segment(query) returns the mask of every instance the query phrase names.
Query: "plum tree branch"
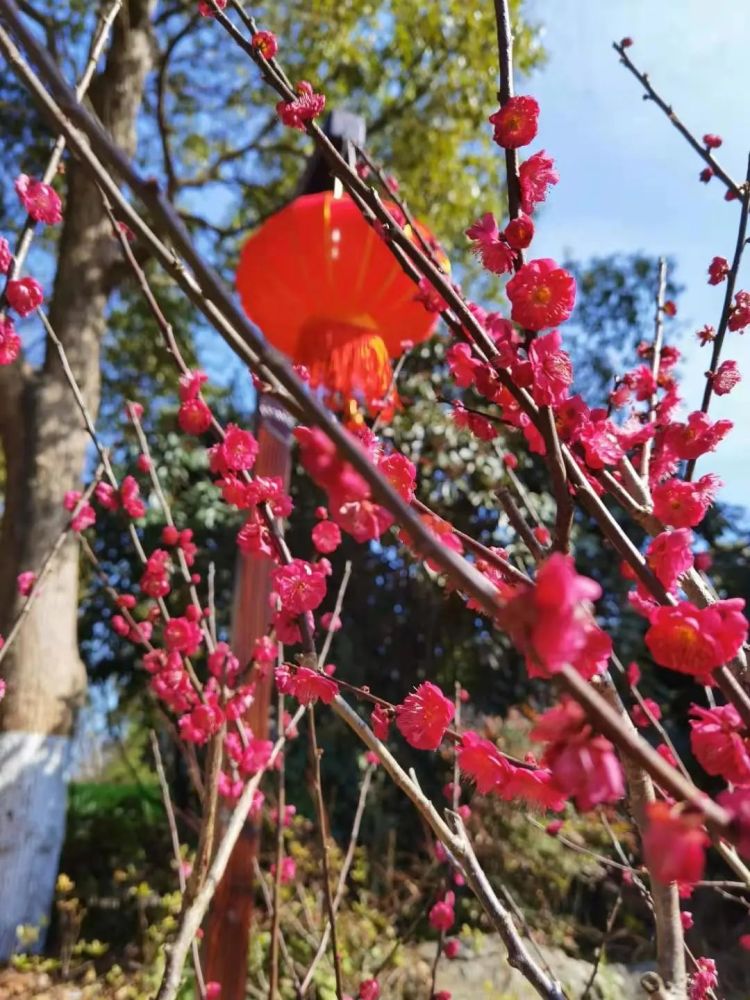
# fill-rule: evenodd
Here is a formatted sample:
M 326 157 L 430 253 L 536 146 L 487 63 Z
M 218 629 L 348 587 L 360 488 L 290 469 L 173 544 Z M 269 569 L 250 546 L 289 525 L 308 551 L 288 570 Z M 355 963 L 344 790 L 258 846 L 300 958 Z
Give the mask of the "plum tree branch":
M 713 392 L 713 376 L 717 370 L 731 314 L 733 298 L 740 266 L 747 241 L 748 216 L 750 215 L 750 154 L 747 163 L 746 179 L 743 189 L 737 237 L 733 259 L 726 281 L 724 300 L 719 324 L 712 346 L 712 353 L 701 405 L 701 411 L 707 414 Z M 690 459 L 687 464 L 685 475 L 686 481 L 691 481 L 698 459 Z

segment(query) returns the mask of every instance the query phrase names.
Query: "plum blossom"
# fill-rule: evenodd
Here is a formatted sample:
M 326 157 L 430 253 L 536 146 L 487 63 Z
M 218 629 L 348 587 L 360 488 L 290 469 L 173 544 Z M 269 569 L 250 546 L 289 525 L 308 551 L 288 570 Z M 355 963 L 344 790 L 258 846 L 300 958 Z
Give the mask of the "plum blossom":
M 319 700 L 330 705 L 339 692 L 338 684 L 322 673 L 303 666 L 293 670 L 286 666 L 277 668 L 275 676 L 278 690 L 295 698 L 303 705 L 310 705 Z
M 252 44 L 254 49 L 262 55 L 264 59 L 269 60 L 275 57 L 278 51 L 278 41 L 276 36 L 272 32 L 264 30 L 260 30 L 253 35 Z
M 679 478 L 669 479 L 653 487 L 652 492 L 654 514 L 664 523 L 677 528 L 693 527 L 701 522 L 721 485 L 721 481 L 715 475 L 707 474 L 695 482 L 687 482 Z
M 542 150 L 532 155 L 519 166 L 519 180 L 522 210 L 528 214 L 532 213 L 537 204 L 545 201 L 549 187 L 558 183 L 559 175 L 555 169 L 553 159 Z
M 496 221 L 492 213 L 487 213 L 466 230 L 466 234 L 474 243 L 472 250 L 481 260 L 484 267 L 491 272 L 497 274 L 512 272 L 516 256 L 516 252 L 499 233 Z
M 13 309 L 23 318 L 35 311 L 45 301 L 41 285 L 32 276 L 18 279 L 13 279 L 7 283 L 6 292 L 6 298 L 9 306 Z
M 19 573 L 16 580 L 17 590 L 20 596 L 27 597 L 29 596 L 36 582 L 36 574 L 32 571 L 26 571 Z
M 654 660 L 661 666 L 696 677 L 702 683 L 709 682 L 713 670 L 731 660 L 738 652 L 747 637 L 748 623 L 742 612 L 744 601 L 738 598 L 717 601 L 704 608 L 699 608 L 687 601 L 681 601 L 675 607 L 655 607 L 649 614 L 650 626 L 645 635 L 646 644 Z
M 595 625 L 589 604 L 601 596 L 601 587 L 594 581 L 576 573 L 572 557 L 554 552 L 539 568 L 534 586 L 519 585 L 512 594 L 500 616 L 500 621 L 508 630 L 514 642 L 525 656 L 529 676 L 549 677 L 567 664 L 573 665 L 585 676 L 590 678 L 603 670 L 610 648 L 609 638 Z
M 651 874 L 658 881 L 664 884 L 675 882 L 693 884 L 702 878 L 705 861 L 705 849 L 709 843 L 709 839 L 703 827 L 700 815 L 670 805 L 663 801 L 655 801 L 647 807 L 648 825 L 643 838 L 643 848 Z
M 315 610 L 324 599 L 326 592 L 325 571 L 317 564 L 312 564 L 300 559 L 293 559 L 290 563 L 273 570 L 273 586 L 284 611 L 289 614 L 296 615 Z
M 49 184 L 32 178 L 25 174 L 20 174 L 14 183 L 14 187 L 25 210 L 34 221 L 41 222 L 50 225 L 59 224 L 62 220 L 62 204 L 59 196 Z
M 515 96 L 508 99 L 499 110 L 489 117 L 489 122 L 494 126 L 493 137 L 495 142 L 500 146 L 507 149 L 515 149 L 529 144 L 536 136 L 538 128 L 539 105 L 535 98 L 525 96 Z
M 449 891 L 444 897 L 433 905 L 429 912 L 429 921 L 432 927 L 437 930 L 443 932 L 449 931 L 455 921 L 455 914 L 454 910 L 455 898 L 454 893 Z
M 726 360 L 719 365 L 715 372 L 710 375 L 711 386 L 715 394 L 720 396 L 725 395 L 732 391 L 742 380 L 736 361 L 730 360 Z
M 457 751 L 459 770 L 474 781 L 477 789 L 481 794 L 486 794 L 506 783 L 510 774 L 510 765 L 500 753 L 495 744 L 471 731 L 463 732 Z
M 324 95 L 314 91 L 312 85 L 306 81 L 301 81 L 296 85 L 295 90 L 298 96 L 290 101 L 280 101 L 276 106 L 276 111 L 283 124 L 303 132 L 306 124 L 322 114 L 327 100 Z
M 582 810 L 589 810 L 599 803 L 617 801 L 624 795 L 624 782 L 622 770 L 611 743 L 604 737 L 593 732 L 582 707 L 571 698 L 563 698 L 562 702 L 540 716 L 531 734 L 531 738 L 548 743 L 542 762 L 550 768 L 554 783 L 561 792 L 575 799 L 577 806 Z
M 696 705 L 691 705 L 690 736 L 691 748 L 697 760 L 708 774 L 722 777 L 728 782 L 737 786 L 750 786 L 750 740 L 746 733 L 744 724 L 736 708 L 730 704 L 706 709 Z
M 20 354 L 21 342 L 19 337 L 16 333 L 12 319 L 9 317 L 0 318 L 0 365 L 8 365 L 14 362 Z
M 13 260 L 13 256 L 8 241 L 5 237 L 0 236 L 0 273 L 5 274 L 9 272 Z
M 670 591 L 674 589 L 678 581 L 693 565 L 692 543 L 693 539 L 692 533 L 687 527 L 663 532 L 651 540 L 646 551 L 646 561 L 664 587 Z
M 709 279 L 708 283 L 712 285 L 717 285 L 724 281 L 728 275 L 730 271 L 729 263 L 726 258 L 715 256 L 712 260 L 708 268 Z
M 576 285 L 574 277 L 550 258 L 532 260 L 523 266 L 507 284 L 506 291 L 512 305 L 511 318 L 525 329 L 536 331 L 559 324 L 569 318 L 575 301 Z
M 520 250 L 526 249 L 532 242 L 535 228 L 532 219 L 522 211 L 518 217 L 510 221 L 503 232 L 502 235 L 506 241 L 513 249 Z
M 317 551 L 324 554 L 328 554 L 336 550 L 341 543 L 342 537 L 340 528 L 335 522 L 328 520 L 324 520 L 317 523 L 312 529 L 311 536 L 314 545 Z
M 690 977 L 688 989 L 688 1000 L 707 1000 L 712 994 L 713 989 L 718 985 L 718 974 L 715 961 L 711 958 L 699 957 L 696 961 L 697 970 Z
M 396 719 L 396 726 L 410 745 L 421 750 L 437 750 L 456 711 L 453 702 L 447 698 L 437 686 L 430 682 L 424 682 L 405 698 L 403 703 L 395 707 Z
M 732 421 L 722 419 L 712 423 L 703 411 L 695 411 L 687 417 L 687 422 L 670 424 L 665 430 L 664 437 L 665 446 L 671 450 L 677 458 L 687 460 L 696 459 L 708 452 L 713 451 L 733 427 Z
M 573 380 L 573 369 L 569 355 L 561 349 L 562 338 L 558 330 L 554 330 L 549 333 L 536 338 L 529 347 L 528 354 L 533 373 L 532 396 L 539 405 L 557 405 L 567 397 L 569 388 Z

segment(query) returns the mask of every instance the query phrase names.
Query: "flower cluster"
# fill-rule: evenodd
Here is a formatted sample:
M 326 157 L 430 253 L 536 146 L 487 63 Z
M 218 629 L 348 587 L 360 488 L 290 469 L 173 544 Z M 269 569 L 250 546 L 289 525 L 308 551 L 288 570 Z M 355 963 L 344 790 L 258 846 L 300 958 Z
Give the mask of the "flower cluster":
M 593 618 L 592 603 L 601 596 L 601 588 L 596 582 L 577 574 L 571 556 L 554 553 L 539 567 L 534 585 L 522 584 L 506 590 L 505 603 L 498 620 L 508 631 L 519 650 L 524 653 L 530 677 L 550 677 L 566 665 L 574 666 L 584 677 L 591 678 L 603 670 L 611 650 L 610 638 L 597 626 Z
M 298 96 L 292 100 L 279 102 L 276 106 L 276 111 L 283 124 L 303 132 L 307 124 L 322 114 L 326 103 L 325 95 L 315 92 L 311 84 L 306 81 L 301 81 L 296 85 L 295 89 Z
M 370 487 L 351 465 L 339 458 L 334 445 L 320 429 L 304 427 L 295 428 L 294 434 L 300 447 L 300 459 L 306 471 L 316 484 L 326 491 L 331 520 L 359 543 L 378 539 L 393 524 L 393 517 L 385 508 L 373 501 Z M 416 480 L 416 471 L 412 462 L 400 453 L 385 453 L 374 434 L 365 428 L 354 432 L 357 442 L 368 458 L 381 472 L 403 499 L 410 502 L 414 495 Z

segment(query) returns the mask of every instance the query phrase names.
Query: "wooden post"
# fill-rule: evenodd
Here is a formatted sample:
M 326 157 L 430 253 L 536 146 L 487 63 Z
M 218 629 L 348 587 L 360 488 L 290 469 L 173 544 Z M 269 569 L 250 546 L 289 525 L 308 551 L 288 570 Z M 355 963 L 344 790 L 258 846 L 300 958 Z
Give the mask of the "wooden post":
M 259 848 L 259 829 L 255 822 L 248 820 L 215 895 L 206 921 L 203 954 L 204 977 L 207 982 L 214 981 L 221 983 L 221 1000 L 244 1000 L 247 971 L 247 959 L 254 892 L 253 863 Z M 243 665 L 250 660 L 256 640 L 267 632 L 270 619 L 269 597 L 271 586 L 270 575 L 273 567 L 270 560 L 239 556 L 232 623 L 232 649 Z M 260 421 L 258 431 L 259 451 L 254 471 L 260 476 L 280 476 L 288 490 L 291 472 L 291 417 L 274 401 L 262 397 L 259 406 Z M 257 738 L 268 739 L 270 702 L 273 685 L 273 671 L 269 670 L 265 676 L 257 680 L 254 700 L 244 720 Z

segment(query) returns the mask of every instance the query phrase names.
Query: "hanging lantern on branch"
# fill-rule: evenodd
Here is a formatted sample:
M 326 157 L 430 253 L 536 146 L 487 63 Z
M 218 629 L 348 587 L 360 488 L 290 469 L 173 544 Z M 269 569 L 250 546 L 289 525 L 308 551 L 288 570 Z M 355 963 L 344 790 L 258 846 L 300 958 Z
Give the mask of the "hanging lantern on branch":
M 244 309 L 275 347 L 309 371 L 311 386 L 324 392 L 328 406 L 355 412 L 358 405 L 374 413 L 393 400 L 391 359 L 400 356 L 406 346 L 424 341 L 434 330 L 436 319 L 416 299 L 417 287 L 401 268 L 377 231 L 364 220 L 358 208 L 348 196 L 326 191 L 300 196 L 265 222 L 244 244 L 237 274 L 237 285 Z M 432 242 L 432 236 L 420 226 L 422 238 Z

